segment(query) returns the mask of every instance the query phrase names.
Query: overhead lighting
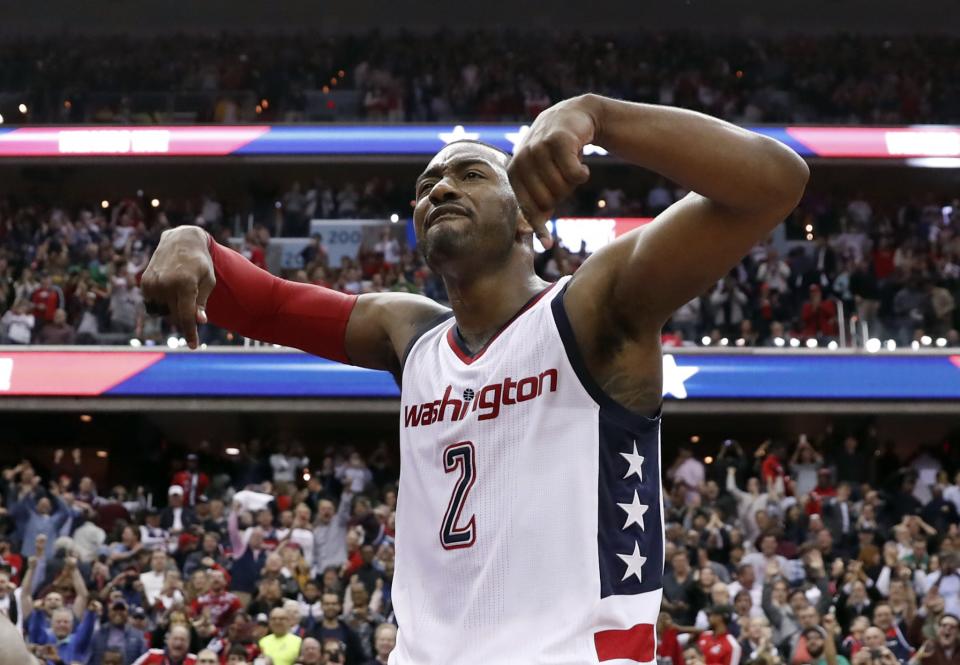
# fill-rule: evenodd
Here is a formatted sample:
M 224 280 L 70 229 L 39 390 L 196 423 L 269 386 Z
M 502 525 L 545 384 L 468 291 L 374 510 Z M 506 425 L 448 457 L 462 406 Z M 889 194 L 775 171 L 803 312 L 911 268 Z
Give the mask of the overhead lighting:
M 935 343 L 937 347 L 938 347 L 942 348 L 947 346 L 947 339 L 942 337 L 938 337 L 940 338 L 937 338 Z
M 711 345 L 712 339 L 708 336 L 706 335 L 701 338 L 701 343 L 703 346 L 707 346 Z
M 786 343 L 785 339 L 781 337 L 776 337 L 773 341 L 774 345 L 778 347 L 784 347 Z
M 150 203 L 151 207 L 155 208 L 159 208 L 160 203 L 159 199 L 155 198 L 153 198 Z
M 101 208 L 105 209 L 109 207 L 110 204 L 108 200 L 105 199 L 101 201 Z
M 879 351 L 882 345 L 881 340 L 874 338 L 869 338 L 865 344 L 865 348 L 867 352 L 871 353 L 875 353 Z
M 95 455 L 99 458 L 107 458 L 109 453 L 105 450 L 98 450 Z
M 743 338 L 738 338 L 735 342 L 735 346 L 741 347 L 745 346 L 745 339 Z
M 960 158 L 952 157 L 926 157 L 922 158 L 912 158 L 904 160 L 908 166 L 924 168 L 960 168 Z
M 391 213 L 390 219 L 391 223 L 398 223 L 399 221 L 399 216 L 397 213 L 393 213 L 392 215 Z
M 172 349 L 176 349 L 178 346 L 178 339 L 172 336 L 168 338 L 167 342 L 167 346 Z
M 692 435 L 690 438 L 691 443 L 695 444 L 700 442 L 700 436 L 698 435 Z
M 92 416 L 88 414 L 82 414 L 80 417 L 80 421 L 84 423 L 88 423 L 92 422 Z
M 911 348 L 915 351 L 916 351 L 920 350 L 921 346 L 919 341 L 915 340 L 914 339 L 911 343 Z
M 720 339 L 719 344 L 722 346 L 728 346 L 729 344 L 729 339 L 725 337 L 724 337 Z
M 837 350 L 839 347 L 838 343 L 832 340 L 828 343 L 827 348 L 830 350 Z
M 812 233 L 814 229 L 813 225 L 811 224 L 807 224 L 805 227 L 805 231 L 809 233 Z
M 890 340 L 887 340 L 885 345 L 887 350 L 892 351 L 896 350 L 897 346 L 896 341 L 892 339 L 888 339 Z
M 920 343 L 925 346 L 927 346 L 931 345 L 933 341 L 931 337 L 928 335 L 923 335 L 920 339 Z
M 0 114 L 0 124 L 3 124 L 4 120 L 3 116 L 4 115 Z
M 231 456 L 238 456 L 240 453 L 239 449 L 235 447 L 227 447 L 224 451 L 226 455 Z
M 19 104 L 18 109 L 19 110 L 21 114 L 27 114 L 28 110 L 28 108 L 26 104 L 23 103 Z
M 302 476 L 304 481 L 308 481 L 311 479 L 311 475 L 309 471 L 305 471 Z
M 798 348 L 800 345 L 800 340 L 796 338 L 790 338 L 789 343 L 790 347 L 794 348 Z
M 140 340 L 136 338 L 131 338 L 129 342 L 130 347 L 138 348 L 142 346 L 142 344 Z
M 811 233 L 807 233 L 806 235 L 806 239 L 809 241 L 813 240 L 814 238 L 813 234 Z
M 817 348 L 818 344 L 817 340 L 813 338 L 811 338 L 806 341 L 806 344 L 807 348 L 814 349 L 812 348 Z
M 706 456 L 704 459 L 705 464 L 709 465 L 713 463 L 714 459 L 712 456 Z
M 606 207 L 606 202 L 604 199 L 600 199 L 597 204 L 598 208 L 602 209 Z

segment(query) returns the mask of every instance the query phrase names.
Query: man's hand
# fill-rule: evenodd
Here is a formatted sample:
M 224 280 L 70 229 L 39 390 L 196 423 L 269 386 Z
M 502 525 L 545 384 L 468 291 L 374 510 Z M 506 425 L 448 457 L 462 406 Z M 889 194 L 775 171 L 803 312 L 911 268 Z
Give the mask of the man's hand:
M 556 104 L 539 115 L 515 152 L 508 167 L 508 174 L 524 217 L 545 247 L 552 246 L 552 239 L 546 228 L 546 221 L 552 216 L 555 206 L 590 178 L 589 168 L 580 162 L 583 148 L 593 140 L 597 130 L 597 120 L 587 97 L 577 97 Z
M 145 270 L 141 282 L 141 287 L 149 314 L 170 314 L 173 322 L 185 337 L 190 348 L 195 349 L 198 345 L 197 323 L 206 323 L 206 302 L 215 285 L 214 266 L 208 250 L 206 233 L 197 227 L 183 226 L 163 232 L 160 242 Z

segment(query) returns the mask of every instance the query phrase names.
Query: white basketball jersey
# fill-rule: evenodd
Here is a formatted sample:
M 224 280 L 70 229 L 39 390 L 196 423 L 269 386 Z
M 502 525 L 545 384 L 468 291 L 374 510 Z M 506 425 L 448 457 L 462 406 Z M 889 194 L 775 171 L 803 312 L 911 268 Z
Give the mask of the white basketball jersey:
M 660 480 L 659 420 L 633 414 L 606 396 L 587 373 L 563 306 L 564 279 L 537 295 L 475 355 L 466 351 L 451 317 L 438 323 L 413 342 L 403 366 L 400 433 L 401 469 L 396 522 L 396 571 L 391 593 L 400 631 L 389 665 L 560 665 L 652 663 L 655 659 L 655 625 L 661 602 L 664 542 Z

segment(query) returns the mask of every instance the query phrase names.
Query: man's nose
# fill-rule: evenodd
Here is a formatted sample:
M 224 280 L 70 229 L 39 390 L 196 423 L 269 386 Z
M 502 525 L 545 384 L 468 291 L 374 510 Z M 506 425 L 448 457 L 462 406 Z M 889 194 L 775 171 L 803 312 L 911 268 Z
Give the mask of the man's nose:
M 443 178 L 434 185 L 430 192 L 429 198 L 434 205 L 460 198 L 460 193 L 458 189 L 454 187 L 449 178 Z

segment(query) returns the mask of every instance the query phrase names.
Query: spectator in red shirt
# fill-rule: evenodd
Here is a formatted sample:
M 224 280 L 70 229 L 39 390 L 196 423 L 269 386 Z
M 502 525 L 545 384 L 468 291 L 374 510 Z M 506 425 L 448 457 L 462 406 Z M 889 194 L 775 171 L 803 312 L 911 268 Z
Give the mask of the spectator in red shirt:
M 243 609 L 242 603 L 237 596 L 226 590 L 226 579 L 222 570 L 212 569 L 209 574 L 210 586 L 208 592 L 197 597 L 191 604 L 191 615 L 196 616 L 207 613 L 211 621 L 220 632 L 231 622 L 233 616 Z
M 679 643 L 678 636 L 683 632 L 689 632 L 675 625 L 671 616 L 668 612 L 660 612 L 656 625 L 657 637 L 657 662 L 661 665 L 685 665 L 682 656 L 682 650 Z
M 739 665 L 741 654 L 741 648 L 738 642 L 728 631 L 727 627 L 733 612 L 729 606 L 721 605 L 713 605 L 708 610 L 708 619 L 711 629 L 701 634 L 697 641 L 698 646 L 704 658 L 705 665 Z
M 196 505 L 198 497 L 204 494 L 209 484 L 209 477 L 204 473 L 199 470 L 198 456 L 192 453 L 187 455 L 186 460 L 186 468 L 174 474 L 171 484 L 181 486 L 184 491 L 184 501 L 186 505 L 192 507 Z
M 816 486 L 810 493 L 810 499 L 806 506 L 806 511 L 808 515 L 821 514 L 823 501 L 828 498 L 833 498 L 837 496 L 837 490 L 833 483 L 830 470 L 823 468 L 818 470 L 818 482 Z
M 169 630 L 166 637 L 166 647 L 162 649 L 150 649 L 132 665 L 196 665 L 196 655 L 189 653 L 190 631 L 188 627 L 182 624 L 174 624 Z
M 765 486 L 768 488 L 779 480 L 785 480 L 784 461 L 786 458 L 786 446 L 782 443 L 775 443 L 769 450 L 771 451 L 764 458 L 761 467 L 761 471 Z
M 835 303 L 831 300 L 823 300 L 820 286 L 813 283 L 810 287 L 810 299 L 802 305 L 801 318 L 803 324 L 802 335 L 809 338 L 826 337 L 834 337 L 838 336 L 837 312 Z
M 62 291 L 59 287 L 53 285 L 52 279 L 49 274 L 45 273 L 42 278 L 40 287 L 31 294 L 30 299 L 34 306 L 34 314 L 40 323 L 48 323 L 53 321 L 56 311 L 65 306 L 65 302 Z

